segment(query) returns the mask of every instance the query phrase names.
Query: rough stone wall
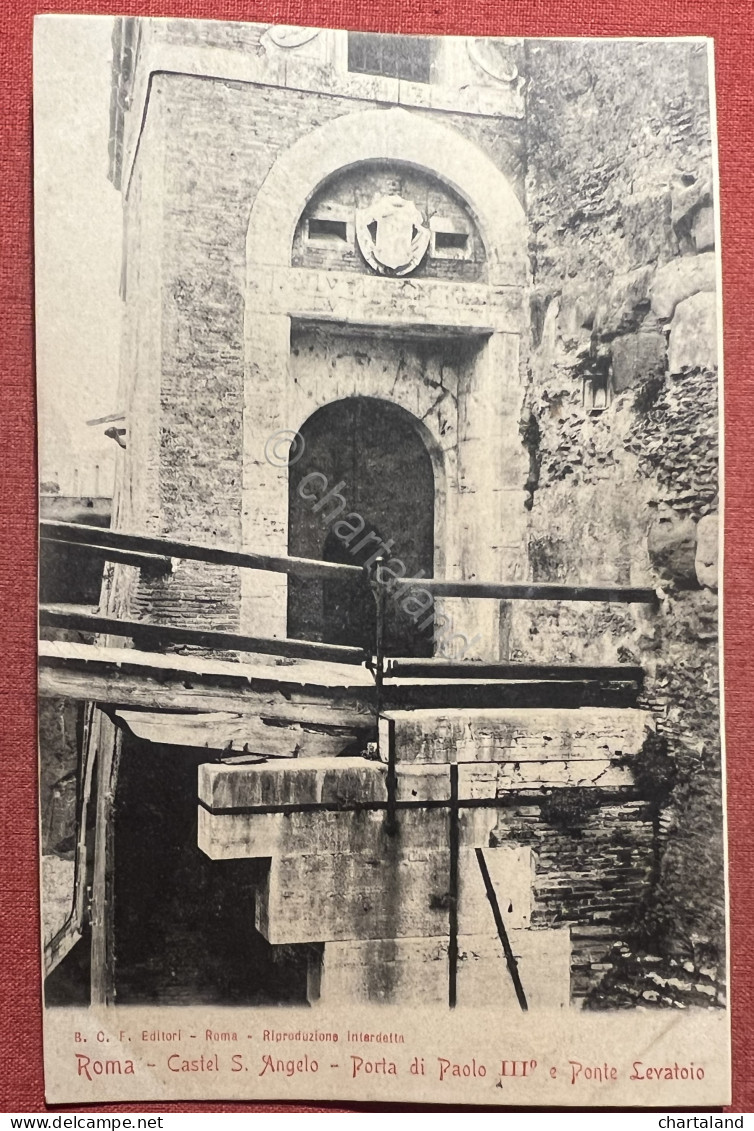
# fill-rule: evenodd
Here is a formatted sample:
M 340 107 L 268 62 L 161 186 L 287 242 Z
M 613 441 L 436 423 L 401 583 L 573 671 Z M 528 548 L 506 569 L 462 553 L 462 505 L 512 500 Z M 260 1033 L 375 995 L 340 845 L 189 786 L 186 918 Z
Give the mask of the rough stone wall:
M 647 938 L 698 958 L 698 952 L 722 953 L 724 937 L 718 693 L 716 519 L 718 505 L 715 240 L 705 46 L 688 42 L 637 49 L 631 44 L 528 43 L 527 192 L 532 276 L 528 406 L 521 423 L 522 440 L 529 453 L 529 570 L 535 580 L 657 585 L 663 593 L 658 612 L 628 605 L 537 607 L 509 612 L 511 654 L 520 659 L 640 661 L 648 671 L 643 703 L 653 709 L 673 772 L 648 777 L 647 787 L 662 807 L 657 880 L 639 919 Z

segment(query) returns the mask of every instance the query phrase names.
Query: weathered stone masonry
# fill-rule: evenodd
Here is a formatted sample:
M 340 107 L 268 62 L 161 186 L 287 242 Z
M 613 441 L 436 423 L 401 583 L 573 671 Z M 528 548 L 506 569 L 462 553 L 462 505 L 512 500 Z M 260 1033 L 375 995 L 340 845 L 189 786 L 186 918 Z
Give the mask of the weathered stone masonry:
M 210 24 L 196 44 L 182 22 L 153 22 L 141 53 L 153 66 L 136 67 L 132 96 L 140 111 L 127 113 L 120 157 L 125 222 L 123 400 L 129 430 L 113 525 L 221 545 L 288 552 L 286 476 L 264 464 L 259 438 L 276 428 L 299 428 L 314 410 L 341 395 L 391 398 L 422 421 L 447 479 L 437 501 L 436 572 L 449 577 L 662 586 L 659 613 L 628 605 L 508 604 L 478 615 L 460 601 L 447 608 L 483 636 L 486 658 L 538 662 L 639 663 L 647 673 L 640 705 L 653 713 L 659 738 L 647 755 L 645 799 L 597 804 L 577 787 L 570 803 L 510 806 L 498 818 L 489 844 L 533 848 L 532 925 L 572 927 L 572 993 L 584 996 L 610 966 L 610 948 L 640 923 L 645 948 L 665 947 L 699 961 L 722 962 L 723 925 L 714 517 L 718 508 L 715 259 L 705 46 L 691 42 L 634 51 L 632 44 L 542 41 L 508 45 L 524 83 L 471 79 L 463 90 L 332 72 L 317 38 L 299 57 L 275 51 L 261 31 Z M 168 577 L 150 579 L 118 566 L 108 594 L 111 607 L 154 621 L 285 634 L 285 592 L 279 579 L 184 562 Z M 373 278 L 354 245 L 306 243 L 308 216 L 339 218 L 368 196 L 370 170 L 382 193 L 393 175 L 452 227 L 467 226 L 469 258 L 428 258 L 406 282 Z M 484 217 L 444 170 L 448 152 L 410 163 L 410 144 L 422 132 L 449 131 L 499 177 L 500 193 L 478 197 L 498 223 L 507 259 L 492 256 Z M 436 352 L 451 338 L 469 360 L 447 376 L 448 396 L 438 398 L 434 367 L 398 366 L 373 334 L 389 334 L 413 350 L 420 325 L 431 326 Z M 278 205 L 264 197 L 287 155 L 318 137 L 333 138 L 327 176 L 306 185 L 307 161 Z M 255 237 L 261 206 L 291 234 L 283 264 Z M 485 470 L 494 484 L 488 499 L 480 488 Z M 362 129 L 348 117 L 364 112 Z
M 514 643 L 522 657 L 640 656 L 649 673 L 645 692 L 678 773 L 662 818 L 659 877 L 647 910 L 649 931 L 686 953 L 704 956 L 709 945 L 721 957 L 724 940 L 717 651 L 718 389 L 717 385 L 715 228 L 704 44 L 663 45 L 662 66 L 655 66 L 651 50 L 635 56 L 627 45 L 578 45 L 529 45 L 527 208 L 532 266 L 532 318 L 528 434 L 534 468 L 528 541 L 531 575 L 546 580 L 573 580 L 582 575 L 657 580 L 666 594 L 657 617 L 649 621 L 616 607 L 596 615 L 564 605 L 554 614 L 537 608 Z

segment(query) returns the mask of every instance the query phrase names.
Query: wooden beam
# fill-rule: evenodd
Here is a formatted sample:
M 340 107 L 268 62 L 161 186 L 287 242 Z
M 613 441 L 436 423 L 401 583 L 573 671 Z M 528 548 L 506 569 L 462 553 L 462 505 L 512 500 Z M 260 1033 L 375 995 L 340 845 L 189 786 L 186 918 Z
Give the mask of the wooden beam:
M 95 823 L 91 913 L 91 964 L 90 981 L 92 1005 L 113 1004 L 115 992 L 114 915 L 114 818 L 115 796 L 121 747 L 121 734 L 109 719 L 101 712 L 96 712 L 95 724 L 92 728 L 90 740 L 96 744 L 94 754 L 97 766 L 97 789 L 95 807 Z
M 47 977 L 65 958 L 83 936 L 72 915 L 62 927 L 44 947 L 44 976 Z
M 415 678 L 481 680 L 488 679 L 522 681 L 569 681 L 642 682 L 644 674 L 642 667 L 631 665 L 585 665 L 513 663 L 455 662 L 438 658 L 417 660 L 407 659 L 395 659 L 387 660 L 386 678 Z
M 160 650 L 160 646 L 168 644 L 191 645 L 212 649 L 276 655 L 292 658 L 329 660 L 337 663 L 360 664 L 367 659 L 366 653 L 360 648 L 296 640 L 253 637 L 228 632 L 127 620 L 95 614 L 68 606 L 41 605 L 39 615 L 40 626 L 73 629 L 99 634 L 125 637 L 138 641 L 145 650 Z
M 391 588 L 395 590 L 417 587 L 428 590 L 433 596 L 495 599 L 500 600 L 545 600 L 638 603 L 656 604 L 659 599 L 653 588 L 603 585 L 593 586 L 570 585 L 551 583 L 534 583 L 530 584 L 443 580 L 434 578 L 424 578 L 419 582 L 411 578 L 391 581 Z
M 196 656 L 142 652 L 135 649 L 115 648 L 58 641 L 39 641 L 39 695 L 68 698 L 105 704 L 116 707 L 205 712 L 228 711 L 241 715 L 303 723 L 362 727 L 371 725 L 375 717 L 375 690 L 372 676 L 360 667 L 309 661 L 239 663 Z
M 81 524 L 71 524 L 43 519 L 40 523 L 41 538 L 45 541 L 64 541 L 92 547 L 101 552 L 105 548 L 156 555 L 165 557 L 201 561 L 216 565 L 233 566 L 296 575 L 302 577 L 366 577 L 360 566 L 325 562 L 312 559 L 241 552 L 213 546 L 200 545 L 162 537 L 128 533 L 124 531 L 91 527 Z
M 421 708 L 443 710 L 450 706 L 459 708 L 534 707 L 548 708 L 554 706 L 573 708 L 599 706 L 627 707 L 636 705 L 638 686 L 630 682 L 591 680 L 573 680 L 463 679 L 415 678 L 386 678 L 383 684 L 380 703 L 385 710 Z
M 63 538 L 47 539 L 43 537 L 42 541 L 59 545 L 79 548 L 84 544 L 92 555 L 100 556 L 105 561 L 132 566 L 136 568 L 149 569 L 158 574 L 169 573 L 172 569 L 172 561 L 169 557 L 137 551 L 110 547 L 104 544 L 94 543 L 82 543 L 74 538 Z
M 367 720 L 367 728 L 343 727 L 334 723 L 309 726 L 298 722 L 268 721 L 231 712 L 189 713 L 137 711 L 120 709 L 113 712 L 114 721 L 123 724 L 135 737 L 157 744 L 221 752 L 227 756 L 234 754 L 255 754 L 267 758 L 329 758 L 350 753 L 360 753 L 374 733 L 373 721 Z

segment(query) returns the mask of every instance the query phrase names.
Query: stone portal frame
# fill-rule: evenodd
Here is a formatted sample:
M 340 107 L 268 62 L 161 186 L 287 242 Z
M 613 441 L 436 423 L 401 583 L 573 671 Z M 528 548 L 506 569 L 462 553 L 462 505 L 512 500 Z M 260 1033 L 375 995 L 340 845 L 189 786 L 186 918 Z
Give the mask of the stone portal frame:
M 272 466 L 264 452 L 268 438 L 282 430 L 292 434 L 317 409 L 344 396 L 384 396 L 414 415 L 443 456 L 441 527 L 443 545 L 436 545 L 436 574 L 461 578 L 516 579 L 525 575 L 523 486 L 529 468 L 518 432 L 524 390 L 518 363 L 526 276 L 526 234 L 523 209 L 507 179 L 482 151 L 451 128 L 421 114 L 396 108 L 347 114 L 311 132 L 281 154 L 262 185 L 252 208 L 247 238 L 247 287 L 245 313 L 245 368 L 243 530 L 244 548 L 287 553 L 288 467 Z M 303 209 L 326 180 L 350 167 L 377 162 L 405 164 L 437 178 L 465 202 L 485 244 L 489 281 L 474 284 L 432 279 L 396 278 L 290 266 L 294 237 Z M 414 390 L 372 388 L 363 379 L 336 391 L 329 387 L 326 374 L 302 387 L 293 377 L 290 361 L 292 333 L 298 325 L 318 325 L 334 333 L 388 336 L 409 341 L 423 337 L 472 340 L 473 361 L 459 375 L 454 419 L 440 431 L 431 404 L 420 404 Z M 261 635 L 286 636 L 286 577 L 243 571 L 241 629 Z M 492 659 L 500 655 L 500 612 L 498 602 L 445 601 L 455 630 L 480 639 L 470 654 Z

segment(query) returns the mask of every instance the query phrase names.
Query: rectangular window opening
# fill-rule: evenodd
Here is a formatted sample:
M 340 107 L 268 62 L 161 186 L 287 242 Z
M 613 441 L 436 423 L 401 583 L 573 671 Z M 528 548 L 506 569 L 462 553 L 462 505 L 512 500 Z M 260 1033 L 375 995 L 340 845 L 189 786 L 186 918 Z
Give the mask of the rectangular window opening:
M 348 237 L 347 221 L 321 218 L 309 218 L 308 223 L 308 238 L 316 240 L 324 240 L 348 242 Z
M 425 37 L 363 33 L 348 33 L 348 70 L 353 73 L 363 73 L 401 79 L 414 82 L 429 83 L 431 74 L 431 38 Z
M 451 249 L 462 250 L 466 249 L 468 242 L 468 234 L 460 232 L 435 231 L 435 248 L 439 250 Z

